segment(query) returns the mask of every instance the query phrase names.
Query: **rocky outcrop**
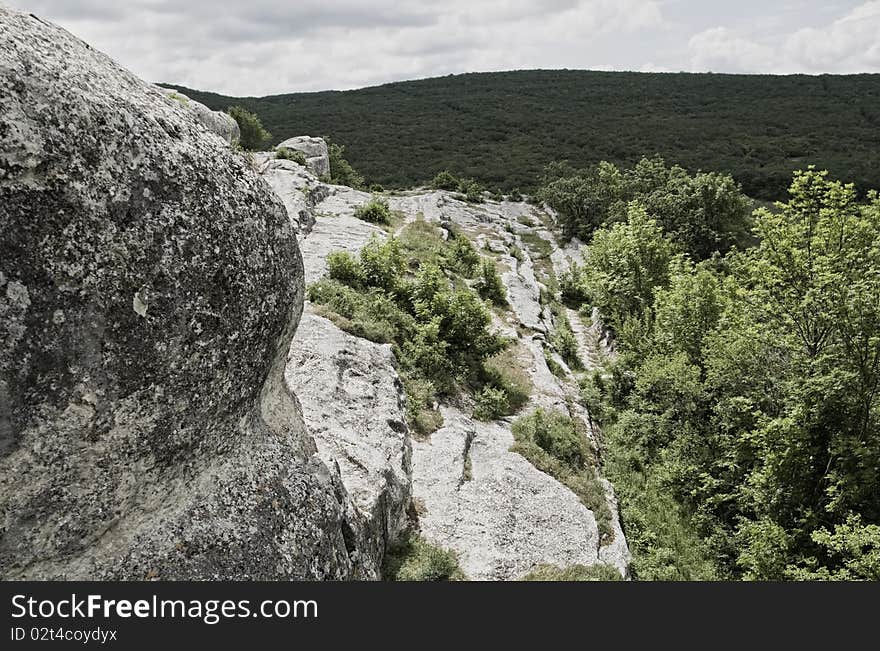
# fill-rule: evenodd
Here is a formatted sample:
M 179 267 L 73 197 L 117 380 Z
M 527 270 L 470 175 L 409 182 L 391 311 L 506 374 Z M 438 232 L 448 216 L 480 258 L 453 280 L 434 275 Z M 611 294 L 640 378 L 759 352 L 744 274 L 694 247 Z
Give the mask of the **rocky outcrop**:
M 457 551 L 464 571 L 469 578 L 477 580 L 514 580 L 525 575 L 537 564 L 550 563 L 561 566 L 576 564 L 591 565 L 599 562 L 599 535 L 595 517 L 570 490 L 536 468 L 522 456 L 509 450 L 515 440 L 505 423 L 480 423 L 451 408 L 442 408 L 445 426 L 431 435 L 430 439 L 414 443 L 414 493 L 419 501 L 419 521 L 423 535 L 435 543 Z
M 206 106 L 190 98 L 179 91 L 162 87 L 158 88 L 171 100 L 175 102 L 193 115 L 198 122 L 211 132 L 219 136 L 230 145 L 237 143 L 240 138 L 240 130 L 237 122 L 231 116 L 224 112 L 211 110 Z
M 512 451 L 512 417 L 488 423 L 474 421 L 467 398 L 441 408 L 446 424 L 426 440 L 412 442 L 405 421 L 405 401 L 391 349 L 344 333 L 303 300 L 304 285 L 326 274 L 326 255 L 333 250 L 357 251 L 387 230 L 353 217 L 370 194 L 325 183 L 326 143 L 306 136 L 280 144 L 306 153 L 308 167 L 266 153 L 245 157 L 228 148 L 222 125 L 212 125 L 197 107 L 139 80 L 67 33 L 33 16 L 0 10 L 0 298 L 0 577 L 82 579 L 378 579 L 386 548 L 413 522 L 430 542 L 456 550 L 470 578 L 517 579 L 538 564 L 612 564 L 625 576 L 629 559 L 612 486 L 602 479 L 612 517 L 612 536 L 601 536 L 594 514 L 568 488 Z M 387 197 L 405 223 L 421 217 L 464 234 L 498 264 L 512 309 L 492 315 L 497 330 L 514 339 L 515 361 L 535 384 L 527 408 L 559 409 L 586 423 L 590 417 L 577 402 L 577 378 L 551 348 L 557 316 L 547 306 L 547 263 L 558 273 L 579 256 L 576 246 L 539 259 L 525 245 L 536 236 L 552 242 L 552 216 L 521 202 L 467 204 L 444 192 L 415 191 Z M 601 349 L 600 326 L 568 313 L 585 358 Z
M 304 235 L 309 233 L 315 222 L 314 206 L 329 195 L 329 186 L 321 182 L 305 168 L 296 162 L 286 159 L 278 159 L 271 153 L 252 153 L 255 166 L 283 202 L 295 231 Z
M 541 563 L 562 565 L 607 563 L 626 577 L 630 556 L 616 510 L 616 499 L 611 485 L 601 479 L 612 516 L 611 537 L 600 534 L 595 515 L 563 484 L 537 469 L 520 454 L 513 452 L 512 418 L 486 423 L 474 420 L 466 404 L 441 406 L 445 425 L 426 439 L 412 441 L 412 494 L 420 533 L 432 543 L 456 551 L 466 574 L 472 579 L 507 580 L 519 578 Z M 535 385 L 525 412 L 536 407 L 562 411 L 584 422 L 589 433 L 589 414 L 577 404 L 577 380 L 549 344 L 557 323 L 542 301 L 541 284 L 536 275 L 536 263 L 522 235 L 534 233 L 552 243 L 551 266 L 569 262 L 578 249 L 557 249 L 552 234 L 542 226 L 527 226 L 519 222 L 536 210 L 528 204 L 507 202 L 475 205 L 456 200 L 449 192 L 414 191 L 387 196 L 390 207 L 408 222 L 420 217 L 464 234 L 498 264 L 512 309 L 492 315 L 497 330 L 514 339 L 515 360 Z M 339 422 L 341 415 L 350 426 L 326 426 L 328 443 L 339 448 L 328 456 L 342 457 L 350 449 L 358 455 L 341 467 L 341 476 L 354 496 L 365 478 L 397 466 L 382 461 L 383 454 L 365 454 L 371 448 L 380 450 L 390 441 L 381 420 L 371 415 L 376 400 L 374 387 L 392 371 L 387 362 L 366 351 L 357 353 L 364 363 L 355 365 L 347 354 L 341 367 L 358 369 L 353 379 L 357 398 L 338 389 L 342 379 L 330 379 L 338 364 L 340 335 L 332 324 L 326 325 L 330 351 L 316 342 L 300 350 L 312 350 L 311 364 L 329 378 L 308 392 L 298 389 L 307 423 Z M 315 225 L 301 241 L 308 283 L 326 274 L 325 255 L 334 250 L 358 251 L 372 237 L 387 237 L 387 231 L 353 217 L 354 209 L 370 195 L 330 185 L 327 196 L 315 205 Z M 564 381 L 549 371 L 548 356 L 568 374 Z M 374 504 L 382 483 L 366 494 Z M 299 386 L 307 385 L 312 374 L 300 374 Z M 361 350 L 349 338 L 344 350 Z M 319 449 L 324 437 L 316 434 Z
M 157 88 L 138 79 L 70 34 L 33 16 L 0 8 L 0 333 L 0 575 L 7 579 L 234 579 L 374 578 L 379 563 L 370 525 L 304 429 L 297 402 L 284 383 L 283 371 L 302 305 L 303 269 L 293 229 L 280 201 L 246 161 Z
M 325 141 L 321 138 L 306 136 L 298 136 L 286 140 L 276 146 L 276 150 L 283 148 L 298 151 L 304 154 L 306 161 L 306 165 L 310 172 L 319 177 L 325 176 L 330 174 L 330 167 L 328 147 Z
M 381 558 L 387 545 L 396 540 L 409 525 L 407 510 L 411 497 L 411 443 L 405 417 L 405 396 L 394 366 L 394 357 L 388 344 L 380 345 L 345 333 L 328 320 L 310 313 L 307 307 L 292 345 L 285 375 L 288 386 L 300 399 L 304 421 L 317 446 L 319 455 L 329 467 L 337 469 L 348 493 L 367 521 L 375 557 Z

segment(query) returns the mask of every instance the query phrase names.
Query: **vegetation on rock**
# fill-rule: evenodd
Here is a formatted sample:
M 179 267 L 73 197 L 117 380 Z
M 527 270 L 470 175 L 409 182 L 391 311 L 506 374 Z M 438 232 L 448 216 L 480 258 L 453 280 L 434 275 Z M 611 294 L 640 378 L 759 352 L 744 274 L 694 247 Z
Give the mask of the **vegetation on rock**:
M 456 553 L 431 544 L 420 536 L 412 534 L 406 539 L 389 549 L 386 555 L 383 570 L 383 579 L 391 581 L 463 581 L 467 579 L 459 564 Z
M 588 446 L 585 434 L 567 414 L 557 411 L 547 411 L 540 408 L 514 422 L 512 429 L 515 441 L 511 450 L 520 454 L 528 460 L 537 468 L 553 477 L 569 488 L 594 514 L 604 544 L 613 540 L 612 518 L 603 487 L 598 479 L 594 455 Z
M 601 563 L 588 566 L 577 564 L 563 568 L 548 564 L 542 564 L 537 566 L 519 580 L 529 581 L 623 581 L 621 575 L 615 567 Z
M 383 199 L 374 197 L 369 201 L 356 209 L 354 215 L 358 218 L 368 222 L 379 224 L 389 224 L 391 221 L 391 212 L 388 203 Z
M 347 186 L 356 189 L 362 189 L 366 186 L 364 176 L 357 171 L 348 161 L 345 157 L 345 146 L 331 142 L 327 139 L 330 171 L 330 177 L 329 181 L 334 184 Z
M 303 152 L 285 147 L 282 147 L 276 150 L 275 155 L 276 159 L 291 160 L 301 165 L 305 166 L 307 161 L 304 153 Z
M 272 137 L 270 133 L 264 128 L 258 116 L 254 113 L 241 106 L 232 106 L 227 109 L 227 113 L 237 122 L 240 132 L 239 146 L 243 149 L 249 151 L 259 151 L 264 149 L 268 144 Z
M 434 407 L 440 396 L 457 394 L 461 389 L 481 390 L 487 382 L 484 364 L 489 358 L 503 350 L 508 343 L 490 332 L 491 315 L 477 294 L 463 283 L 453 281 L 474 268 L 472 245 L 463 245 L 464 235 L 443 240 L 437 227 L 419 219 L 404 228 L 400 236 L 383 242 L 375 237 L 356 257 L 342 251 L 328 255 L 328 276 L 309 287 L 309 298 L 343 329 L 374 341 L 393 344 L 408 397 L 408 415 L 410 424 L 417 433 L 427 434 L 441 422 Z M 407 260 L 416 260 L 416 270 L 408 269 Z

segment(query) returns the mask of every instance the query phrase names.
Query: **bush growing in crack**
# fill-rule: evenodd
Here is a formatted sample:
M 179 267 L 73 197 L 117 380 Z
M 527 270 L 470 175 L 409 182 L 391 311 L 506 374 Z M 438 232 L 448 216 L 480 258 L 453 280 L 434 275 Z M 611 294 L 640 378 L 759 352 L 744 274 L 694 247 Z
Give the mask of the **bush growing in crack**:
M 390 224 L 391 220 L 391 211 L 387 202 L 383 199 L 375 197 L 355 209 L 354 216 L 358 218 L 371 223 L 385 225 Z
M 482 298 L 491 302 L 496 306 L 503 307 L 508 305 L 506 293 L 506 289 L 498 273 L 494 261 L 484 257 L 480 262 L 478 275 L 474 287 Z
M 382 573 L 385 580 L 394 581 L 466 581 L 467 577 L 462 570 L 455 552 L 433 545 L 420 536 L 412 534 L 407 538 L 391 548 L 386 555 Z
M 290 160 L 306 167 L 307 161 L 305 155 L 303 152 L 285 147 L 281 147 L 276 150 L 275 155 L 276 159 L 286 160 Z

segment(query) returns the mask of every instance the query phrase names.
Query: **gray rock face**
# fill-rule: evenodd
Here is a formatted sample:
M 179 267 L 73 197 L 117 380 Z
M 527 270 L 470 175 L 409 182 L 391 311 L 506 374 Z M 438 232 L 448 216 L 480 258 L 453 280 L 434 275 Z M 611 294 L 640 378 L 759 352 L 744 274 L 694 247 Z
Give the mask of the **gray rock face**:
M 315 222 L 315 206 L 329 194 L 329 186 L 320 182 L 315 176 L 302 166 L 293 161 L 285 159 L 276 159 L 272 153 L 257 153 L 252 155 L 259 172 L 281 199 L 296 232 L 304 235 L 309 233 Z
M 371 557 L 381 559 L 387 544 L 397 539 L 409 523 L 406 511 L 411 499 L 411 447 L 409 433 L 405 420 L 405 396 L 394 366 L 394 358 L 389 345 L 381 345 L 345 333 L 328 320 L 310 313 L 308 303 L 291 348 L 285 376 L 288 386 L 299 398 L 306 426 L 316 442 L 319 456 L 330 468 L 337 468 L 347 491 L 367 522 L 369 533 L 367 537 L 376 546 Z
M 373 237 L 386 237 L 387 233 L 378 226 L 354 217 L 354 212 L 357 207 L 370 199 L 370 194 L 339 186 L 330 186 L 330 194 L 314 207 L 316 220 L 308 236 L 300 240 L 305 270 L 306 283 L 310 284 L 327 273 L 326 257 L 330 252 L 340 250 L 356 253 Z
M 306 136 L 298 136 L 286 140 L 276 146 L 276 149 L 285 148 L 302 152 L 305 155 L 307 167 L 312 173 L 319 177 L 330 174 L 330 168 L 328 147 L 325 141 L 321 138 Z
M 240 138 L 240 130 L 236 121 L 229 115 L 220 111 L 213 111 L 206 106 L 190 98 L 181 92 L 159 86 L 159 89 L 171 100 L 177 103 L 193 115 L 199 123 L 211 132 L 217 134 L 229 144 L 235 144 Z
M 514 440 L 509 428 L 500 423 L 480 423 L 451 408 L 442 408 L 445 426 L 431 435 L 430 440 L 414 442 L 414 493 L 420 500 L 420 524 L 423 533 L 430 541 L 457 550 L 464 572 L 473 580 L 514 580 L 523 576 L 540 562 L 566 566 L 577 563 L 591 566 L 599 561 L 599 534 L 594 516 L 571 491 L 537 469 L 521 455 L 509 451 Z
M 296 399 L 284 385 L 283 371 L 302 305 L 303 269 L 294 233 L 283 206 L 245 161 L 164 96 L 63 30 L 34 17 L 0 8 L 0 343 L 0 575 L 6 579 L 214 579 L 370 578 L 376 576 L 370 529 L 338 478 L 321 460 L 313 440 L 305 434 Z
M 613 540 L 601 539 L 594 514 L 566 486 L 536 468 L 522 456 L 512 451 L 511 418 L 488 423 L 474 421 L 467 406 L 441 406 L 445 425 L 426 440 L 412 441 L 412 493 L 421 533 L 432 543 L 457 551 L 465 572 L 471 579 L 516 580 L 541 562 L 559 565 L 608 563 L 627 575 L 629 556 L 625 537 L 617 519 L 616 502 L 611 484 L 603 483 L 613 518 Z M 300 366 L 307 355 L 312 371 L 299 373 L 296 384 L 289 366 L 287 377 L 301 399 L 306 422 L 315 429 L 316 442 L 324 460 L 338 459 L 344 484 L 357 501 L 360 494 L 365 512 L 380 501 L 388 483 L 377 479 L 371 487 L 368 478 L 397 471 L 398 465 L 384 450 L 398 446 L 383 422 L 394 401 L 379 402 L 376 392 L 393 372 L 389 361 L 375 354 L 378 346 L 341 335 L 331 324 L 326 324 L 323 343 L 300 329 L 290 360 Z M 526 203 L 487 203 L 477 206 L 458 201 L 446 193 L 413 191 L 388 198 L 391 209 L 402 212 L 407 223 L 420 217 L 447 227 L 455 226 L 497 262 L 512 310 L 492 316 L 496 329 L 515 340 L 513 351 L 519 367 L 530 377 L 535 387 L 524 413 L 536 407 L 559 410 L 587 422 L 590 416 L 577 403 L 578 386 L 573 373 L 564 381 L 551 373 L 544 355 L 553 356 L 561 367 L 565 366 L 548 342 L 555 326 L 551 312 L 542 305 L 534 264 L 520 234 L 529 231 L 554 242 L 549 230 L 521 225 L 517 219 L 535 210 Z M 358 251 L 372 236 L 387 237 L 386 231 L 353 217 L 353 210 L 370 195 L 331 185 L 328 196 L 315 205 L 315 226 L 300 240 L 308 283 L 326 274 L 325 255 L 334 250 Z M 563 262 L 578 254 L 576 248 L 553 259 Z M 522 250 L 521 263 L 509 253 L 514 245 Z M 313 388 L 305 388 L 316 377 L 321 378 Z M 334 368 L 355 372 L 347 377 Z M 298 346 L 299 337 L 310 344 Z

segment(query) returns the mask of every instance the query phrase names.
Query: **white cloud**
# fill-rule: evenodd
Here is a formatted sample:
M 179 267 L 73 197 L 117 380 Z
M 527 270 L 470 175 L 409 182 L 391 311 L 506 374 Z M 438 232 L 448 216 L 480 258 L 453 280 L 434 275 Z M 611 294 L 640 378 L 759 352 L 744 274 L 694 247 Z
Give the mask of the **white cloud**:
M 731 72 L 745 72 L 766 71 L 774 66 L 776 57 L 773 48 L 767 47 L 738 36 L 725 27 L 715 27 L 696 34 L 690 39 L 688 46 L 691 56 L 691 66 L 693 70 L 702 71 Z
M 748 34 L 737 33 L 725 27 L 716 27 L 705 30 L 693 36 L 688 43 L 691 69 L 697 71 L 790 73 L 795 72 L 818 73 L 847 73 L 880 71 L 880 1 L 873 0 L 858 5 L 839 18 L 823 26 L 796 29 L 788 34 L 776 34 L 771 39 L 760 40 Z
M 548 68 L 654 70 L 713 70 L 719 72 L 819 72 L 880 71 L 880 1 L 838 0 L 801 0 L 796 3 L 775 3 L 764 0 L 737 0 L 736 5 L 681 0 L 317 0 L 0 0 L 58 23 L 148 80 L 170 82 L 237 95 L 352 88 L 398 80 L 472 71 Z
M 789 36 L 785 43 L 784 54 L 789 65 L 817 72 L 855 72 L 880 68 L 880 1 L 873 1 L 862 4 L 824 28 L 807 28 L 799 30 Z
M 402 2 L 395 0 L 195 0 L 129 0 L 11 0 L 13 5 L 55 21 L 148 80 L 172 82 L 234 94 L 261 94 L 332 88 L 350 88 L 408 78 L 469 71 L 548 67 L 590 67 L 597 62 L 594 40 L 611 34 L 632 36 L 664 26 L 660 1 L 654 0 L 449 0 L 441 4 L 433 0 Z

